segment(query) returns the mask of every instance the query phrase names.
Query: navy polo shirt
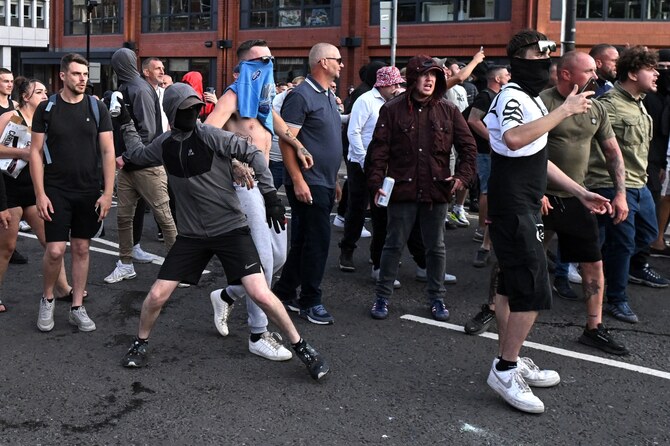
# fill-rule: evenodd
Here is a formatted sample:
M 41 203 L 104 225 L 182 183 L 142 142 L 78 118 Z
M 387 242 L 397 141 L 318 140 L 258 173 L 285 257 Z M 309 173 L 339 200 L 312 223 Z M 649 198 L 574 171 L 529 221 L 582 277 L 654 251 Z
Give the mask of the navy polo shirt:
M 313 186 L 323 186 L 329 188 L 335 188 L 338 172 L 342 159 L 341 121 L 334 95 L 328 89 L 324 89 L 309 75 L 306 80 L 287 95 L 281 110 L 281 116 L 290 127 L 299 127 L 298 139 L 311 154 L 314 158 L 314 165 L 311 169 L 302 171 L 306 184 Z M 286 184 L 293 184 L 287 172 L 284 178 Z

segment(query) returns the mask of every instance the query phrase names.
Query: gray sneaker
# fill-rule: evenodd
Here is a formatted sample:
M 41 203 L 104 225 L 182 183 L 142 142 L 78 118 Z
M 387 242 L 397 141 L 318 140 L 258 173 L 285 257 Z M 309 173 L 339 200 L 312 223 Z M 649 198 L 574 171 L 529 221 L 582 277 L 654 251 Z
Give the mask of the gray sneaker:
M 88 316 L 84 306 L 80 306 L 78 309 L 74 310 L 71 309 L 69 313 L 68 322 L 72 325 L 77 326 L 80 331 L 87 332 L 94 331 L 96 328 L 95 324 Z
M 44 296 L 40 301 L 40 306 L 38 319 L 37 324 L 38 329 L 43 332 L 47 332 L 52 330 L 54 326 L 54 317 L 55 301 L 49 302 Z

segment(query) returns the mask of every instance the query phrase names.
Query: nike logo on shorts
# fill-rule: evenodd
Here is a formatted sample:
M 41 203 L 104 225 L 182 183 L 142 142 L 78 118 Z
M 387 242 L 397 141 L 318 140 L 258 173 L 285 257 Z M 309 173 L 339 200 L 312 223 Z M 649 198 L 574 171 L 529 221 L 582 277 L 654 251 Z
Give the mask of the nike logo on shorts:
M 249 265 L 246 265 L 245 263 L 244 269 L 247 270 L 249 269 L 258 263 L 259 262 L 255 262 Z

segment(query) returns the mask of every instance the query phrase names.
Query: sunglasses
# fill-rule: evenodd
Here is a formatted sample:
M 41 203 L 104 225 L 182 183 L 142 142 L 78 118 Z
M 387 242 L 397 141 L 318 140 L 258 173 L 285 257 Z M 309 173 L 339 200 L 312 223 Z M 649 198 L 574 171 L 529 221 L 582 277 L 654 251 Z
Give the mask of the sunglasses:
M 322 59 L 329 60 L 335 60 L 338 64 L 342 64 L 343 59 L 340 57 L 341 58 L 330 57 L 326 57 Z
M 529 44 L 525 45 L 520 48 L 525 48 L 536 45 L 538 46 L 541 53 L 549 52 L 550 53 L 556 51 L 557 47 L 556 42 L 549 40 L 539 40 L 539 41 Z
M 247 62 L 254 61 L 259 61 L 263 63 L 263 64 L 267 64 L 271 62 L 274 63 L 275 58 L 272 56 L 262 56 L 260 57 L 259 57 L 247 60 Z

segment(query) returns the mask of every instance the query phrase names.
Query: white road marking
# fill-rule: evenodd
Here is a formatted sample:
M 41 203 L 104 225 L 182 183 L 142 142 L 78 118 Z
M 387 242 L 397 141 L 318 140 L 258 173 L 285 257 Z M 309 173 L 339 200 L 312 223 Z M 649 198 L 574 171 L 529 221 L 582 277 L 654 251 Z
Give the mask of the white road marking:
M 526 347 L 551 353 L 576 359 L 628 370 L 631 371 L 670 380 L 670 373 L 663 371 L 614 360 L 577 352 L 528 341 L 523 344 Z M 464 327 L 458 325 L 436 321 L 431 319 L 410 315 L 404 315 L 399 318 L 406 320 L 439 327 L 463 333 Z M 490 333 L 483 333 L 477 336 L 498 341 L 498 334 Z

